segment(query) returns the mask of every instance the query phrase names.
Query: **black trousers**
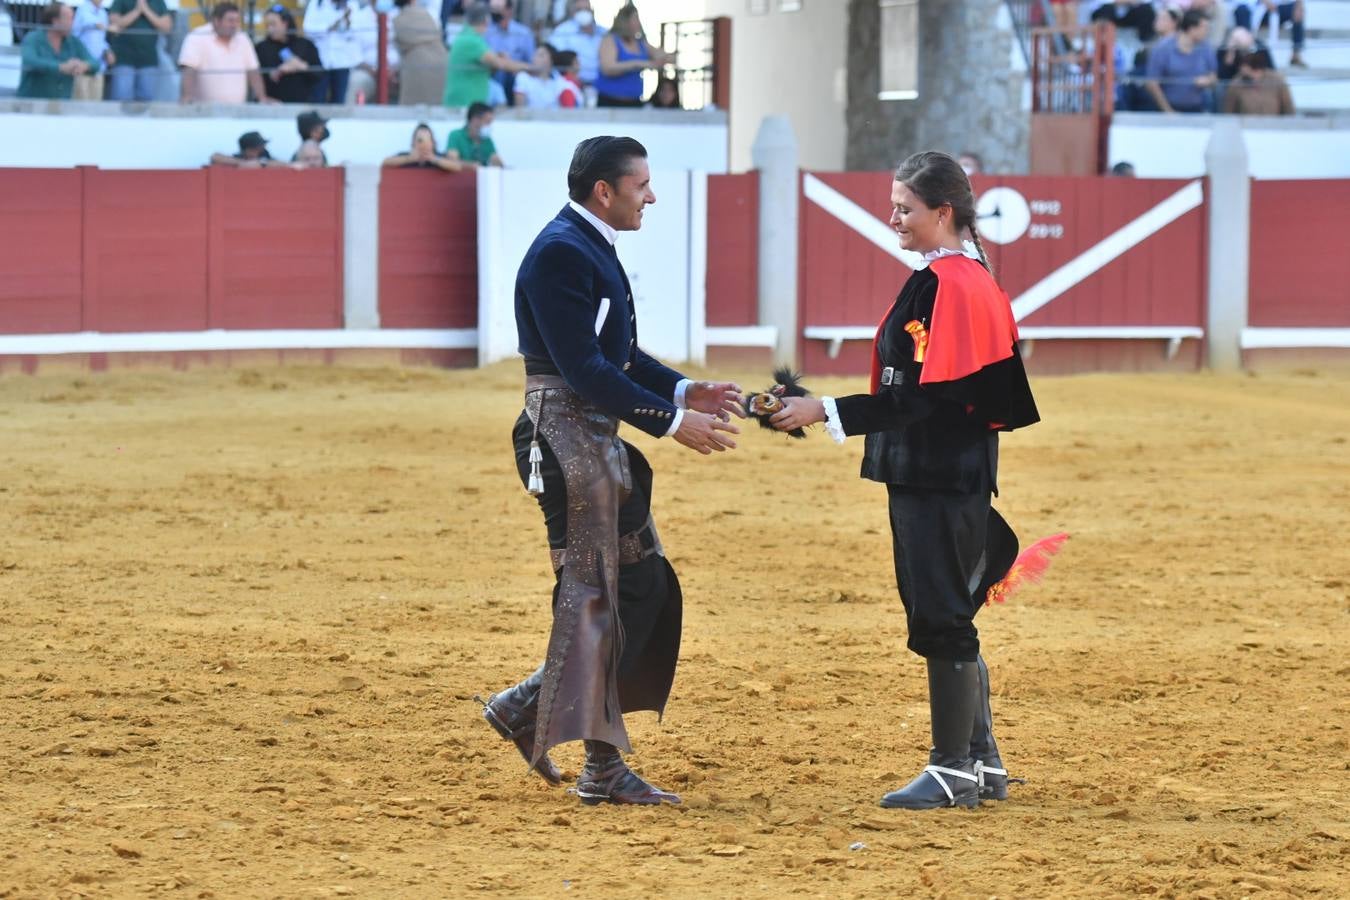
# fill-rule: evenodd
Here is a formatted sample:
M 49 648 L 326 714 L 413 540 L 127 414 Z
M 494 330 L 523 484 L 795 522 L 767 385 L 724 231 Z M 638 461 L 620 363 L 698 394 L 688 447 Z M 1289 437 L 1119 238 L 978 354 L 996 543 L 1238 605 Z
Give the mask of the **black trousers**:
M 682 624 L 682 596 L 676 573 L 662 554 L 656 553 L 636 562 L 618 566 L 619 616 L 623 633 L 623 647 L 618 669 L 621 704 L 625 712 L 640 709 L 662 710 L 674 675 Z M 555 454 L 541 436 L 541 469 L 546 491 L 536 497 L 545 521 L 551 550 L 566 548 L 567 524 L 567 494 L 561 467 Z M 642 531 L 649 520 L 653 480 L 652 468 L 640 451 L 625 441 L 633 489 L 619 510 L 618 527 L 620 536 Z M 515 423 L 512 436 L 518 471 L 523 484 L 528 484 L 530 443 L 535 429 L 524 412 Z M 558 588 L 556 581 L 553 596 L 556 605 Z
M 974 618 L 983 604 L 988 588 L 1004 576 L 1017 556 L 1017 536 L 991 505 L 989 491 L 967 493 L 911 489 L 888 484 L 890 518 L 897 583 L 907 618 L 909 650 L 927 658 L 975 662 L 981 650 Z

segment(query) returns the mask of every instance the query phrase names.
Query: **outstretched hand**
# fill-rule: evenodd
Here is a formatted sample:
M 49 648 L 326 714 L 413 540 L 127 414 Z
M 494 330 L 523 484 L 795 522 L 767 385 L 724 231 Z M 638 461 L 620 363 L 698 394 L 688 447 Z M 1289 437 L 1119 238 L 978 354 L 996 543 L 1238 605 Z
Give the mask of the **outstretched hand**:
M 727 435 L 739 433 L 739 428 L 718 416 L 691 409 L 686 409 L 681 419 L 680 425 L 673 437 L 679 443 L 704 455 L 736 448 L 736 442 Z
M 826 417 L 824 403 L 815 397 L 786 397 L 782 399 L 784 408 L 770 417 L 771 424 L 780 431 L 789 431 L 825 421 Z
M 691 382 L 686 388 L 684 396 L 686 408 L 715 416 L 725 422 L 729 420 L 730 415 L 745 418 L 740 395 L 741 388 L 733 382 Z

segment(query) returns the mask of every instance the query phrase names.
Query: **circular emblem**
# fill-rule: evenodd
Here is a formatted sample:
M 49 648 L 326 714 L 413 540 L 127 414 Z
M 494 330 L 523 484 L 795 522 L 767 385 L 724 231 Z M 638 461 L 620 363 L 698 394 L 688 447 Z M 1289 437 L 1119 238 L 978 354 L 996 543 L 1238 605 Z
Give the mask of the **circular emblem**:
M 1027 202 L 1019 192 L 1010 187 L 994 187 L 983 193 L 978 199 L 976 206 L 976 225 L 982 238 L 998 244 L 1006 244 L 1014 242 L 1026 232 L 1030 224 L 1031 214 Z

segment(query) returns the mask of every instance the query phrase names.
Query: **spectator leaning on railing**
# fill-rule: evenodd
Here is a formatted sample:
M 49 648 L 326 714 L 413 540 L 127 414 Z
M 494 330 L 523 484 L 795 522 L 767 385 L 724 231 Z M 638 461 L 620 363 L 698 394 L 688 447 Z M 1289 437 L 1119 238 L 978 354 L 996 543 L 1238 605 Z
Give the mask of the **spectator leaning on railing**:
M 436 168 L 444 171 L 457 172 L 464 168 L 464 164 L 454 157 L 436 152 L 434 134 L 430 126 L 424 123 L 419 123 L 413 132 L 410 150 L 394 154 L 383 160 L 382 166 L 394 168 Z
M 1146 73 L 1148 91 L 1163 112 L 1199 113 L 1211 111 L 1211 90 L 1217 82 L 1217 54 L 1205 41 L 1211 21 L 1198 10 L 1188 10 L 1183 16 L 1176 35 L 1159 41 L 1149 54 Z
M 255 45 L 255 52 L 264 75 L 264 85 L 267 95 L 283 103 L 303 103 L 312 102 L 323 76 L 319 53 L 314 43 L 300 34 L 292 13 L 284 6 L 278 4 L 268 8 L 264 17 L 265 37 Z
M 149 102 L 155 99 L 160 76 L 157 47 L 160 35 L 169 33 L 173 27 L 173 14 L 168 10 L 164 0 L 113 0 L 109 10 L 110 25 L 114 33 L 109 43 L 116 58 L 111 74 L 110 98 L 120 102 Z
M 213 7 L 211 22 L 189 32 L 183 44 L 179 58 L 182 80 L 181 100 L 185 103 L 193 102 L 239 104 L 246 103 L 250 89 L 257 102 L 274 103 L 278 102 L 267 96 L 259 69 L 259 62 L 252 43 L 240 30 L 241 18 L 238 7 L 233 2 L 222 2 Z
M 447 156 L 473 166 L 502 166 L 503 162 L 498 153 L 489 132 L 495 116 L 493 109 L 485 104 L 475 103 L 468 108 L 466 126 L 451 132 L 448 138 L 446 152 Z
M 16 95 L 21 98 L 50 99 L 71 99 L 75 77 L 100 70 L 99 64 L 90 54 L 82 42 L 71 34 L 75 14 L 71 7 L 59 2 L 54 2 L 43 8 L 40 17 L 41 28 L 30 31 L 21 42 L 21 76 Z
M 84 44 L 91 57 L 102 62 L 104 72 L 114 61 L 114 55 L 108 48 L 109 14 L 102 0 L 83 0 L 76 9 L 72 34 Z M 76 76 L 71 99 L 99 101 L 103 99 L 104 87 L 104 76 L 103 71 Z

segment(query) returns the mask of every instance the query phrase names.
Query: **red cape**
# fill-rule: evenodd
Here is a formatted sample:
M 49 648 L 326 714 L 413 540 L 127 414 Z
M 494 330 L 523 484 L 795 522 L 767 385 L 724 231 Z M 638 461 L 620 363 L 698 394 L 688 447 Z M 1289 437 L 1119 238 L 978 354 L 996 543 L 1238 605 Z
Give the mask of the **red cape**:
M 979 261 L 963 256 L 946 256 L 933 261 L 930 266 L 939 281 L 927 346 L 919 384 L 956 381 L 1012 356 L 1018 333 L 1009 298 Z
M 979 262 L 963 255 L 940 257 L 929 264 L 939 283 L 932 318 L 922 358 L 920 385 L 958 380 L 1011 356 L 1018 333 L 1009 298 Z M 876 393 L 880 384 L 881 361 L 877 346 L 882 330 L 890 313 L 889 309 L 878 327 L 872 354 L 871 392 Z

